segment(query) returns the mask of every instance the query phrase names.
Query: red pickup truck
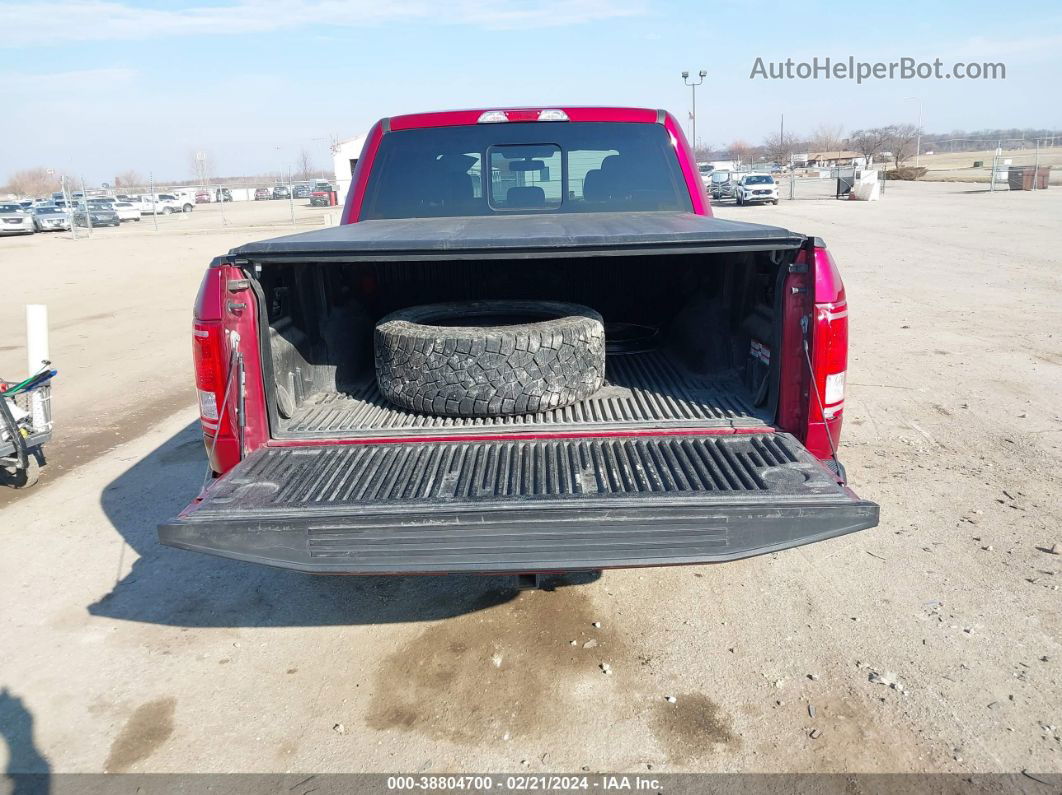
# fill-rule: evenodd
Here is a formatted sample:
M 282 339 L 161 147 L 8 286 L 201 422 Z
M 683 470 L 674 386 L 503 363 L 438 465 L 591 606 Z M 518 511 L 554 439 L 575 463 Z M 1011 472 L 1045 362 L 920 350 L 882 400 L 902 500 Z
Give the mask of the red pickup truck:
M 779 228 L 714 218 L 691 151 L 673 116 L 651 109 L 571 107 L 425 113 L 383 119 L 372 128 L 357 165 L 339 226 L 240 246 L 210 263 L 194 306 L 194 363 L 204 441 L 214 478 L 181 514 L 158 528 L 164 545 L 316 573 L 377 574 L 488 572 L 521 574 L 726 561 L 813 542 L 877 525 L 879 507 L 851 492 L 836 454 L 843 416 L 849 313 L 838 268 L 822 240 Z

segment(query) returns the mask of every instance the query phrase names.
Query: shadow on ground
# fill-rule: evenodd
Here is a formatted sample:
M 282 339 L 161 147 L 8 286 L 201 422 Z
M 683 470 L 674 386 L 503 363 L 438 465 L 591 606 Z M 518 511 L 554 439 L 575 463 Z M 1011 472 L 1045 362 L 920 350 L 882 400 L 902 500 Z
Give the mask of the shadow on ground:
M 372 577 L 316 576 L 224 559 L 162 546 L 157 540 L 156 525 L 181 511 L 201 489 L 205 462 L 198 423 L 191 423 L 134 465 L 103 489 L 101 504 L 112 525 L 138 557 L 128 574 L 120 578 L 109 593 L 87 608 L 92 615 L 165 625 L 199 627 L 315 626 L 428 621 L 453 617 L 508 602 L 517 595 L 513 578 L 482 576 Z M 579 584 L 591 579 L 590 575 L 573 575 L 554 582 L 558 586 Z
M 50 766 L 47 760 L 36 747 L 33 728 L 34 718 L 22 699 L 12 693 L 6 688 L 0 688 L 0 740 L 8 748 L 8 760 L 4 774 L 0 779 L 0 785 L 7 777 L 11 795 L 36 795 L 50 792 Z

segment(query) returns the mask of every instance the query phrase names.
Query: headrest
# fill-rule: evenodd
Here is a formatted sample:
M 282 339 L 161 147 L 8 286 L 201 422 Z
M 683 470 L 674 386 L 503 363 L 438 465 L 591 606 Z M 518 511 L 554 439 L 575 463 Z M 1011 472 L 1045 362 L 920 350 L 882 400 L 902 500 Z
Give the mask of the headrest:
M 506 194 L 506 203 L 508 208 L 520 207 L 521 208 L 536 208 L 545 206 L 545 194 L 543 188 L 536 186 L 519 186 L 509 188 Z

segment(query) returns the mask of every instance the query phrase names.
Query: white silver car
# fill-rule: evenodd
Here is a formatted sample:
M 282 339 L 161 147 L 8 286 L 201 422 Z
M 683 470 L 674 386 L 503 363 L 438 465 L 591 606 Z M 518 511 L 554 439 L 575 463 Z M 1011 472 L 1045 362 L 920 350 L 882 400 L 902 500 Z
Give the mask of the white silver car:
M 140 222 L 142 215 L 140 207 L 132 202 L 117 201 L 112 204 L 113 209 L 117 212 L 120 222 L 131 221 L 135 221 Z
M 740 179 L 735 190 L 735 200 L 738 205 L 757 203 L 770 203 L 777 205 L 779 200 L 777 184 L 771 175 L 765 174 L 747 174 Z
M 24 210 L 18 202 L 9 201 L 0 203 L 0 235 L 19 234 L 32 234 L 36 232 L 32 214 Z
M 65 209 L 48 204 L 35 207 L 32 212 L 35 229 L 39 232 L 70 230 L 70 215 Z

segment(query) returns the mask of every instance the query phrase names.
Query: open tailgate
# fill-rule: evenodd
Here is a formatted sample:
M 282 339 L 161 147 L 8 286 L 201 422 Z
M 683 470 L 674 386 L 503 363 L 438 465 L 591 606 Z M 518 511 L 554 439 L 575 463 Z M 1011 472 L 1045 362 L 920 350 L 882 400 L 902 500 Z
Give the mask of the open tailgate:
M 688 434 L 532 439 L 347 444 L 261 448 L 216 482 L 178 517 L 158 527 L 162 544 L 244 560 L 318 573 L 377 574 L 484 572 L 533 572 L 718 562 L 761 554 L 872 527 L 878 523 L 878 505 L 858 498 L 788 434 L 768 432 L 719 435 Z

